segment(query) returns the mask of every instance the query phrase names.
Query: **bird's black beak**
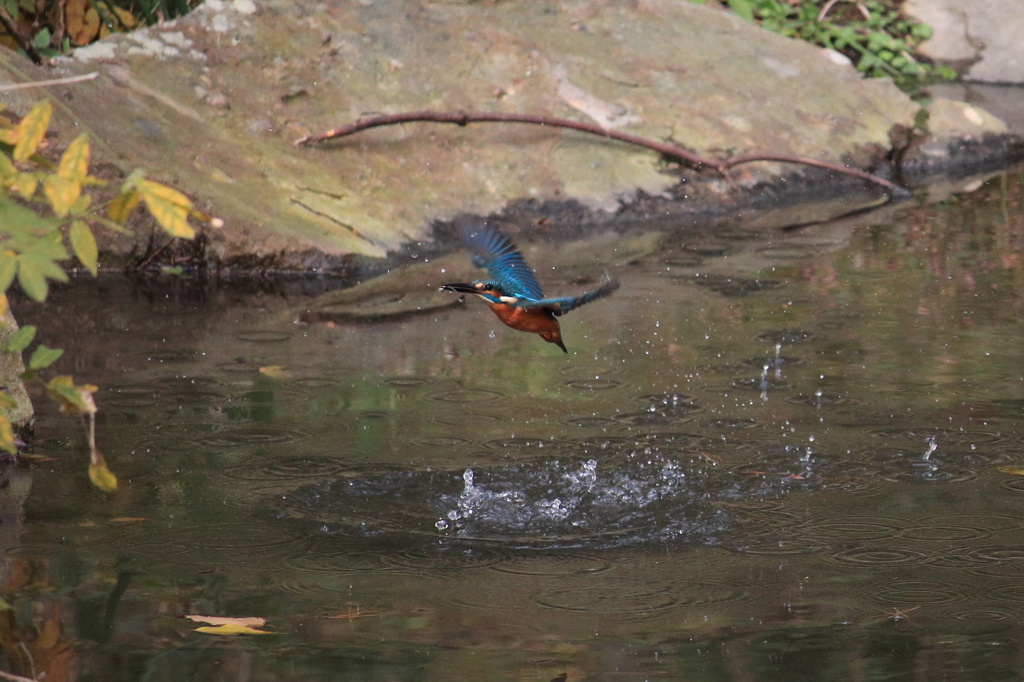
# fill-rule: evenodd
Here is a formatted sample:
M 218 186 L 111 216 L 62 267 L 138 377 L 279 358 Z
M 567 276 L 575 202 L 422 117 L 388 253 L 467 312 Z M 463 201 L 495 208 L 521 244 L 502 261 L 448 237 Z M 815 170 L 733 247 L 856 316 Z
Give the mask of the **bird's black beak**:
M 561 339 L 559 339 L 553 342 L 559 347 L 567 354 L 568 354 L 567 348 L 564 344 Z
M 442 290 L 451 291 L 461 293 L 478 293 L 479 290 L 471 283 L 450 283 L 448 284 L 444 284 L 439 288 Z

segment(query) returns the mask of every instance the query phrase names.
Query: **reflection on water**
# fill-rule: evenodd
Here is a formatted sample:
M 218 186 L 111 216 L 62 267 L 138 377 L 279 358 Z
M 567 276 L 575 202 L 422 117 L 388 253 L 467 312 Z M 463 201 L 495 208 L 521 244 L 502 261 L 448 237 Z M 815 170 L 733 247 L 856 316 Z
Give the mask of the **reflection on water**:
M 973 195 L 786 234 L 735 228 L 633 240 L 623 262 L 615 262 L 615 240 L 601 239 L 580 252 L 609 254 L 602 262 L 573 261 L 574 247 L 523 241 L 552 259 L 540 281 L 578 282 L 610 272 L 624 283 L 615 295 L 563 318 L 569 357 L 502 326 L 481 306 L 446 307 L 429 313 L 301 325 L 309 302 L 266 289 L 246 292 L 175 284 L 132 286 L 117 278 L 57 291 L 46 308 L 22 301 L 15 310 L 23 322 L 41 325 L 41 341 L 67 349 L 57 369 L 101 386 L 99 441 L 123 488 L 109 497 L 89 487 L 79 428 L 42 401 L 34 464 L 7 467 L 0 482 L 0 544 L 5 556 L 0 635 L 6 670 L 47 679 L 339 679 L 344 680 L 583 679 L 1009 679 L 1017 676 L 1024 617 L 1024 479 L 1008 467 L 1024 466 L 1024 350 L 1024 223 L 1020 177 L 995 178 Z M 266 617 L 273 637 L 220 639 L 194 632 L 182 613 Z

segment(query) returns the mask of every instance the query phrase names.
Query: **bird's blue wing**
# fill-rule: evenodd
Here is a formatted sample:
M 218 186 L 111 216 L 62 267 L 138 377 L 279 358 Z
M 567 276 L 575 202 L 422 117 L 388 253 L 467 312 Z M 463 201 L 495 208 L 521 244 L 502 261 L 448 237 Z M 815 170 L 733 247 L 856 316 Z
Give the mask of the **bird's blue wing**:
M 521 307 L 530 309 L 535 308 L 548 308 L 554 315 L 559 316 L 592 301 L 610 294 L 620 288 L 620 283 L 616 280 L 609 280 L 599 288 L 575 297 L 563 297 L 543 299 L 522 303 Z
M 538 300 L 543 298 L 542 290 L 529 267 L 511 239 L 495 228 L 487 225 L 465 228 L 462 232 L 463 241 L 473 255 L 472 262 L 477 267 L 485 268 L 503 292 L 521 299 Z

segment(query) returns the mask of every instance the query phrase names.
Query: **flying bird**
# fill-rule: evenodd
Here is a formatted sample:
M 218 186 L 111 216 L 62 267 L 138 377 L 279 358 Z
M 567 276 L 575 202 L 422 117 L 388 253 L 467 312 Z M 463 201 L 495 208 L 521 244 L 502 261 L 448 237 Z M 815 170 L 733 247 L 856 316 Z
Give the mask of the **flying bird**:
M 483 225 L 462 230 L 462 238 L 471 253 L 474 266 L 486 269 L 491 278 L 467 283 L 442 284 L 441 290 L 472 294 L 482 299 L 505 325 L 517 330 L 539 334 L 542 339 L 555 344 L 567 353 L 561 335 L 558 317 L 578 307 L 614 292 L 620 285 L 618 281 L 610 279 L 599 288 L 575 297 L 545 298 L 541 288 L 529 266 L 511 239 L 494 227 Z

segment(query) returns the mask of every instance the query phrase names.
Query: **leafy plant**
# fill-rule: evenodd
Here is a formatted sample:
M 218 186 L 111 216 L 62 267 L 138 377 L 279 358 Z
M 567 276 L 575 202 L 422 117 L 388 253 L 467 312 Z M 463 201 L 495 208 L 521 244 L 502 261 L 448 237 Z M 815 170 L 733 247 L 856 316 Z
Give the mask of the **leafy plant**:
M 88 174 L 90 152 L 88 134 L 81 134 L 69 144 L 56 165 L 37 154 L 45 137 L 52 111 L 50 103 L 44 100 L 35 105 L 17 124 L 3 114 L 0 106 L 0 318 L 9 308 L 6 292 L 16 279 L 24 293 L 36 301 L 45 301 L 51 281 L 67 282 L 68 276 L 60 263 L 70 258 L 67 248 L 94 277 L 98 271 L 98 249 L 93 230 L 100 226 L 120 232 L 133 210 L 142 203 L 165 232 L 189 240 L 196 234 L 188 221 L 189 215 L 205 222 L 219 222 L 196 210 L 186 196 L 174 189 L 147 179 L 140 170 L 128 175 L 115 196 L 101 206 L 92 206 L 91 196 L 83 191 L 86 187 L 107 185 L 105 181 Z M 39 345 L 31 352 L 22 380 L 40 383 L 64 413 L 85 415 L 89 423 L 90 478 L 96 486 L 106 491 L 116 490 L 116 478 L 109 470 L 95 444 L 94 416 L 97 408 L 92 396 L 96 386 L 75 384 L 71 376 L 57 376 L 45 381 L 39 373 L 58 359 L 63 351 Z M 36 328 L 27 325 L 10 335 L 2 352 L 23 353 L 34 340 Z M 0 449 L 14 454 L 17 450 L 9 419 L 0 414 Z M 16 407 L 12 396 L 0 393 L 0 406 Z M 53 215 L 41 216 L 27 206 L 34 204 Z
M 917 46 L 931 36 L 931 29 L 904 16 L 890 3 L 873 0 L 720 0 L 743 18 L 760 24 L 768 29 L 785 36 L 796 38 L 835 50 L 850 58 L 858 70 L 869 76 L 890 76 L 897 79 L 932 77 L 948 79 L 956 77 L 955 71 L 945 66 L 935 66 L 915 59 L 913 53 Z
M 20 51 L 35 61 L 65 52 L 75 46 L 83 46 L 105 37 L 111 33 L 129 31 L 141 25 L 151 25 L 182 16 L 198 6 L 200 0 L 0 0 L 0 44 Z

